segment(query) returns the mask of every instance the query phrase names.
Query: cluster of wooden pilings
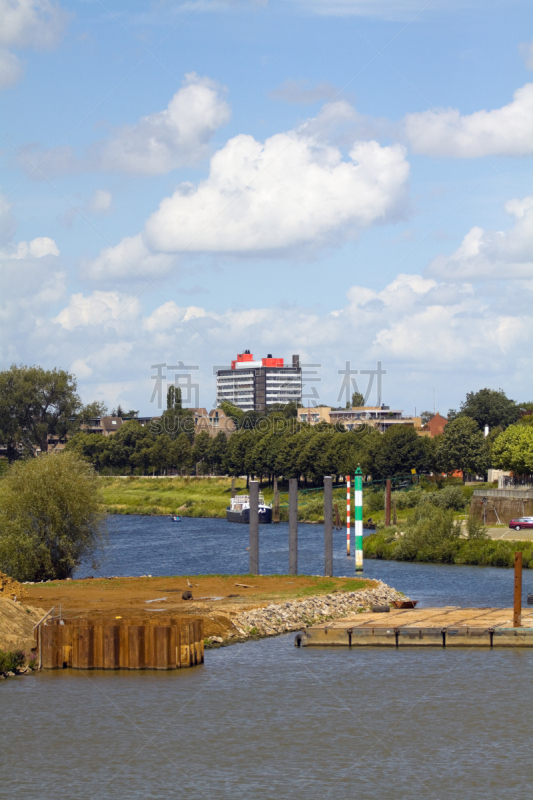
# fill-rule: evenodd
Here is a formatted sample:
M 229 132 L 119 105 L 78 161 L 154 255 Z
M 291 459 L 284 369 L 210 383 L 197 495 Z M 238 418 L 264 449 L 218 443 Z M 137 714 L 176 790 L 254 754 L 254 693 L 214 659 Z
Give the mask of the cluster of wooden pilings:
M 251 574 L 260 574 L 259 565 L 259 482 L 249 481 L 249 499 L 250 505 L 249 528 L 250 541 L 249 548 L 249 569 Z M 324 480 L 324 576 L 333 577 L 333 478 L 325 475 Z M 289 504 L 288 573 L 294 575 L 298 573 L 298 480 L 289 478 Z M 363 567 L 362 477 L 360 467 L 355 474 L 355 490 L 354 494 L 355 506 L 355 571 L 362 571 Z M 350 555 L 350 519 L 348 510 L 347 519 L 347 555 Z M 275 521 L 279 521 L 279 496 L 276 483 L 275 492 L 275 508 L 277 512 Z M 347 499 L 347 508 L 350 509 L 350 484 L 348 480 Z M 339 529 L 340 525 L 338 509 L 335 504 L 335 510 Z
M 170 670 L 202 664 L 204 659 L 203 632 L 203 619 L 177 618 L 154 619 L 145 618 L 109 619 L 74 618 L 70 619 L 46 619 L 36 626 L 37 656 L 39 666 L 43 668 L 114 669 L 145 669 Z

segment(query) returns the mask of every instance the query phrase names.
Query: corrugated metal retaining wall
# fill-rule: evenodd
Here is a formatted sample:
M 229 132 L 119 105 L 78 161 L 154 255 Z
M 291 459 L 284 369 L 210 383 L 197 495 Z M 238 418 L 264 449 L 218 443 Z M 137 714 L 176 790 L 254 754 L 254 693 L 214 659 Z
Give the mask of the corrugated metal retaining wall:
M 192 666 L 202 663 L 204 659 L 203 636 L 203 621 L 177 618 L 156 619 L 78 619 L 46 620 L 36 630 L 38 653 L 38 663 L 44 668 L 115 669 L 153 669 L 166 670 Z

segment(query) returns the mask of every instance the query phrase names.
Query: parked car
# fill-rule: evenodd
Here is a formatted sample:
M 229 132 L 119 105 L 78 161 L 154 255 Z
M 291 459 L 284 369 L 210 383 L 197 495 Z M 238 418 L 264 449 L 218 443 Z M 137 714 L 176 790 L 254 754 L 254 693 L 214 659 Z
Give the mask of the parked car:
M 511 520 L 509 524 L 509 527 L 514 529 L 518 531 L 524 528 L 533 528 L 533 517 L 529 516 L 528 517 L 524 517 Z

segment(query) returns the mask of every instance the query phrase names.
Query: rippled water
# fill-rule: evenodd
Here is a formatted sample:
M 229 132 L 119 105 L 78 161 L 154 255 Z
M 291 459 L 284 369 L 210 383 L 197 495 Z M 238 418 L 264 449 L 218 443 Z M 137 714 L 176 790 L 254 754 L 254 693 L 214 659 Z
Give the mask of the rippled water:
M 205 666 L 173 673 L 139 672 L 47 672 L 0 683 L 0 797 L 12 798 L 146 800 L 165 798 L 225 800 L 312 800 L 355 798 L 359 800 L 478 800 L 529 800 L 532 769 L 530 691 L 533 653 L 525 650 L 293 648 L 293 634 L 206 652 Z M 162 519 L 114 518 L 104 574 L 234 571 L 247 568 L 246 527 L 233 531 L 223 523 L 189 520 L 178 532 Z M 504 570 L 367 562 L 365 571 L 428 603 L 509 605 L 512 594 L 512 572 Z M 286 529 L 274 525 L 262 534 L 262 571 L 286 571 Z M 300 570 L 320 571 L 323 566 L 321 528 L 302 525 Z M 352 574 L 337 534 L 335 573 Z
M 139 575 L 144 574 L 158 575 L 219 573 L 242 574 L 249 570 L 248 526 L 220 520 L 184 518 L 178 524 L 164 517 L 113 516 L 109 520 L 109 541 L 100 569 L 94 570 L 89 563 L 82 566 L 75 576 Z M 363 576 L 380 579 L 426 605 L 441 605 L 512 606 L 513 588 L 511 570 L 497 568 L 461 567 L 366 560 Z M 288 523 L 260 526 L 260 572 L 265 573 L 288 573 Z M 322 525 L 299 525 L 299 573 L 304 574 L 324 574 L 324 535 Z M 334 575 L 354 575 L 354 560 L 346 558 L 346 532 L 334 530 Z M 524 592 L 533 591 L 533 571 L 524 571 Z

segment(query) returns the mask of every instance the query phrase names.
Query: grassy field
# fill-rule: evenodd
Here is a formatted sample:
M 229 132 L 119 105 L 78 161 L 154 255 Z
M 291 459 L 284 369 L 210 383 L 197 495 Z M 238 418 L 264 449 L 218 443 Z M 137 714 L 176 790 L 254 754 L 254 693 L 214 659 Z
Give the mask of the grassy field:
M 212 478 L 208 479 L 191 477 L 179 478 L 123 478 L 101 477 L 101 487 L 106 511 L 111 514 L 174 515 L 200 517 L 225 518 L 226 510 L 231 498 L 231 478 Z M 247 493 L 245 481 L 236 481 L 236 493 Z M 272 496 L 272 491 L 265 490 L 265 498 L 270 503 Z

